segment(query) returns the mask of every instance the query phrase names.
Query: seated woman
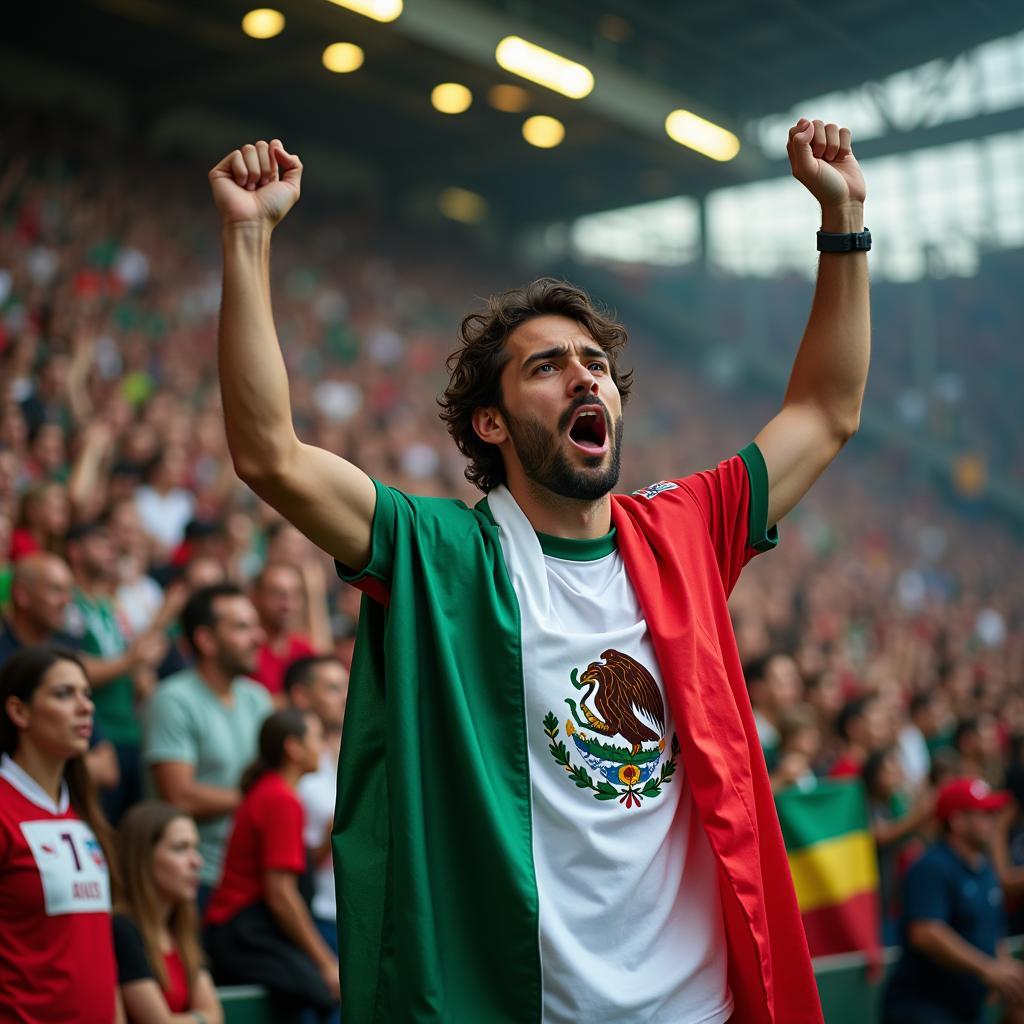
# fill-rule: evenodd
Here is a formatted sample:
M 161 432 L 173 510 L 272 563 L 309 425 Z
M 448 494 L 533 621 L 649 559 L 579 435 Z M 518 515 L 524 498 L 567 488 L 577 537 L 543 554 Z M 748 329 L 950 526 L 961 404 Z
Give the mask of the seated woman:
M 299 880 L 307 874 L 307 864 L 303 838 L 303 807 L 295 791 L 299 778 L 318 768 L 323 727 L 315 715 L 288 708 L 271 715 L 261 727 L 258 759 L 242 777 L 243 800 L 236 813 L 221 879 L 206 911 L 206 945 L 217 981 L 222 984 L 260 983 L 268 989 L 276 1008 L 275 1021 L 303 1008 L 327 1017 L 339 999 L 338 961 L 318 931 L 299 889 Z
M 198 851 L 198 832 L 192 819 L 173 806 L 155 800 L 133 806 L 122 819 L 119 828 L 119 854 L 123 883 L 123 897 L 117 904 L 114 920 L 114 938 L 120 990 L 128 1021 L 132 1024 L 222 1024 L 223 1013 L 209 973 L 203 967 L 195 901 L 202 859 Z
M 92 728 L 94 706 L 89 681 L 77 656 L 55 646 L 26 647 L 11 656 L 0 670 L 0 974 L 0 1020 L 29 1024 L 69 1020 L 81 1024 L 107 1024 L 124 1020 L 117 989 L 111 925 L 110 829 L 102 815 L 85 764 Z

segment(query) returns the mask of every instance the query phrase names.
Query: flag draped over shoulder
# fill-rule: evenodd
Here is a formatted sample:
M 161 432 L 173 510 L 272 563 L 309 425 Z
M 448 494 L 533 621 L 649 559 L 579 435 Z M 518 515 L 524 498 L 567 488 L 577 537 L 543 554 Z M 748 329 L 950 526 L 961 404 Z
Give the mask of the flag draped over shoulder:
M 792 788 L 776 795 L 776 805 L 811 956 L 819 956 L 852 951 L 864 951 L 877 956 L 879 945 L 879 883 L 875 843 L 870 832 L 864 790 L 859 780 L 822 781 L 811 791 Z

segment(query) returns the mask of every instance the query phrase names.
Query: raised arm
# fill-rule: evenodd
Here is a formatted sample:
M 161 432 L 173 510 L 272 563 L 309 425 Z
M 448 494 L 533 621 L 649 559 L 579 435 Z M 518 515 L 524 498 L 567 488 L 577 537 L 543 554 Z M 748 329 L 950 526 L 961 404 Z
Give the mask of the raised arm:
M 371 528 L 375 505 L 375 487 L 365 473 L 337 455 L 299 441 L 293 426 L 286 369 L 273 321 L 269 270 L 271 232 L 299 198 L 302 166 L 297 156 L 287 153 L 278 139 L 268 143 L 261 141 L 230 153 L 208 174 L 214 198 L 222 219 L 224 273 L 219 338 L 219 370 L 228 444 L 235 470 L 241 479 L 321 548 L 353 569 L 361 569 L 369 559 Z
M 792 509 L 858 428 L 870 354 L 869 284 L 866 252 L 821 253 L 812 309 L 791 373 L 782 409 L 755 438 L 764 457 L 769 477 L 768 526 L 775 524 Z M 803 119 L 790 129 L 788 148 L 793 174 L 820 201 L 822 231 L 838 233 L 860 232 L 864 227 L 865 181 L 851 149 L 850 130 Z

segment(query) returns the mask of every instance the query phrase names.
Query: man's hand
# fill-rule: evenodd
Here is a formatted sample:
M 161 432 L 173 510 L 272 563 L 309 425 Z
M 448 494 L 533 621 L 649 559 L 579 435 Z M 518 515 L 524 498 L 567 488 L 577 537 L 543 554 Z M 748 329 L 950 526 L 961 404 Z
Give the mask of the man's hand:
M 274 139 L 269 145 L 264 141 L 246 145 L 230 153 L 208 173 L 215 203 L 225 226 L 254 225 L 272 228 L 280 222 L 299 198 L 302 166 L 298 156 L 286 152 L 279 139 Z
M 823 230 L 852 231 L 861 230 L 864 225 L 850 227 L 842 223 L 831 227 L 825 222 L 833 219 L 833 214 L 862 207 L 866 197 L 866 186 L 860 167 L 852 153 L 850 130 L 831 123 L 825 124 L 820 120 L 801 119 L 789 132 L 787 148 L 793 174 L 818 200 L 823 210 Z
M 981 980 L 991 989 L 1012 1004 L 1018 1006 L 1024 1005 L 1024 964 L 1011 959 L 994 958 L 981 976 Z

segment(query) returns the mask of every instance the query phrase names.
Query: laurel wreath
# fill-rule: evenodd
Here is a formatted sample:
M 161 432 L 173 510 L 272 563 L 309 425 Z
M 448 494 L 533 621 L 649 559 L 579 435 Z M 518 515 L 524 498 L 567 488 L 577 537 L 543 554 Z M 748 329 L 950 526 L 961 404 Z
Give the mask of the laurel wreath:
M 596 783 L 584 767 L 573 764 L 566 744 L 559 737 L 559 720 L 550 710 L 543 720 L 545 733 L 551 741 L 548 748 L 554 758 L 565 770 L 577 788 L 592 791 L 595 799 L 605 801 L 616 799 L 625 800 L 629 797 L 629 807 L 634 801 L 639 805 L 642 797 L 655 797 L 661 794 L 662 786 L 671 780 L 676 771 L 676 763 L 680 749 L 677 736 L 673 733 L 670 759 L 663 763 L 657 776 L 652 775 L 638 791 L 630 786 L 620 790 L 603 778 Z

